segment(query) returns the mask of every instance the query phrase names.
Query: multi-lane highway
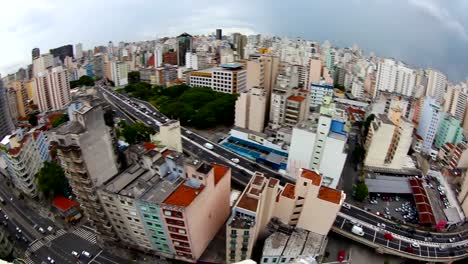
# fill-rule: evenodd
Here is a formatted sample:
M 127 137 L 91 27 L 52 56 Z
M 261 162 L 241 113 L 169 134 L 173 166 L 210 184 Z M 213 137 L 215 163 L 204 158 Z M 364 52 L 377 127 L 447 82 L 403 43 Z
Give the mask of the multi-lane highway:
M 372 243 L 392 249 L 396 249 L 398 241 L 398 251 L 414 258 L 418 256 L 425 256 L 425 259 L 429 259 L 434 258 L 434 261 L 438 261 L 437 257 L 445 256 L 448 258 L 458 259 L 468 255 L 468 230 L 457 233 L 436 233 L 417 230 L 407 227 L 402 226 L 368 212 L 355 207 L 348 209 L 343 207 L 340 213 L 345 216 L 352 218 L 367 224 L 370 228 L 365 227 L 365 234 L 364 238 L 370 239 L 372 235 Z M 250 179 L 252 172 L 257 171 L 263 172 L 268 176 L 280 179 L 282 183 L 292 182 L 291 179 L 232 152 L 192 132 L 185 128 L 182 128 L 183 147 L 185 151 L 195 154 L 208 161 L 228 165 L 232 168 L 232 178 L 244 186 Z M 100 91 L 108 94 L 107 99 L 112 101 L 114 105 L 135 118 L 156 128 L 169 119 L 160 113 L 150 104 L 115 92 L 105 87 L 100 86 Z M 343 230 L 351 234 L 348 224 L 341 226 L 346 222 L 343 217 L 338 216 L 334 228 L 345 228 Z M 409 241 L 413 241 L 422 247 L 412 252 L 406 251 Z M 384 239 L 382 232 L 383 232 L 389 232 L 402 239 L 391 241 Z M 377 234 L 374 229 L 380 223 L 385 223 L 386 227 Z M 206 142 L 213 145 L 213 149 L 208 149 L 203 146 Z M 241 161 L 236 164 L 231 161 L 234 157 Z

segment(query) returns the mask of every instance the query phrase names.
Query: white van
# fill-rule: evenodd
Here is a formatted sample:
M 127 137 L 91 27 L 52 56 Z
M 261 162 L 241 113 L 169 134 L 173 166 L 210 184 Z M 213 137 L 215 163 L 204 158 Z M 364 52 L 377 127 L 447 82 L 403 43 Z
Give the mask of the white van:
M 364 232 L 362 228 L 363 227 L 361 227 L 354 225 L 352 228 L 351 232 L 355 234 L 360 236 L 364 236 L 365 233 Z

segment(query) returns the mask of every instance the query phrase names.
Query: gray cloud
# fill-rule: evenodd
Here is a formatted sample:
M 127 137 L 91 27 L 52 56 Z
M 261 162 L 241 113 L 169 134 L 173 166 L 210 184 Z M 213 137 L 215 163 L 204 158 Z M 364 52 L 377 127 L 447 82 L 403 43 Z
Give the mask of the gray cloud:
M 356 43 L 367 51 L 374 51 L 380 56 L 394 57 L 416 66 L 437 68 L 447 73 L 451 80 L 457 81 L 465 78 L 468 74 L 468 15 L 468 0 L 336 0 L 319 1 L 299 0 L 254 0 L 220 1 L 202 0 L 196 1 L 184 0 L 173 2 L 154 0 L 73 1 L 47 0 L 17 0 L 8 2 L 2 7 L 4 15 L 0 19 L 0 39 L 9 41 L 0 43 L 0 72 L 5 73 L 10 72 L 20 63 L 24 64 L 29 63 L 31 48 L 38 46 L 45 52 L 50 48 L 69 43 L 83 42 L 85 49 L 112 41 L 131 41 L 151 39 L 164 36 L 173 36 L 185 31 L 194 34 L 205 34 L 213 32 L 215 28 L 224 28 L 226 32 L 240 31 L 247 33 L 262 33 L 294 37 L 301 36 L 307 39 L 320 41 L 329 40 L 337 46 L 349 46 Z

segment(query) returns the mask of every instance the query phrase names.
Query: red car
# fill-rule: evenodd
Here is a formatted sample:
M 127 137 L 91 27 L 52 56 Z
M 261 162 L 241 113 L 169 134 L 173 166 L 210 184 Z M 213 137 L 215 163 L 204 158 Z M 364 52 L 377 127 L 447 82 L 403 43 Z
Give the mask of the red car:
M 392 234 L 388 232 L 384 235 L 385 240 L 386 239 L 392 241 L 394 238 Z
M 339 252 L 338 259 L 337 258 L 338 262 L 343 262 L 345 258 L 346 254 L 345 250 L 342 250 Z

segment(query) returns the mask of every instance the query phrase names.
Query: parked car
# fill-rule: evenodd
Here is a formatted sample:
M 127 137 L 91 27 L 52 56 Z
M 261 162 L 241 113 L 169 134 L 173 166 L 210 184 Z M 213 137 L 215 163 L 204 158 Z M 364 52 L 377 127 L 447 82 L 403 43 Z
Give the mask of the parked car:
M 92 258 L 92 254 L 86 251 L 82 251 L 81 255 L 82 255 L 88 258 Z

